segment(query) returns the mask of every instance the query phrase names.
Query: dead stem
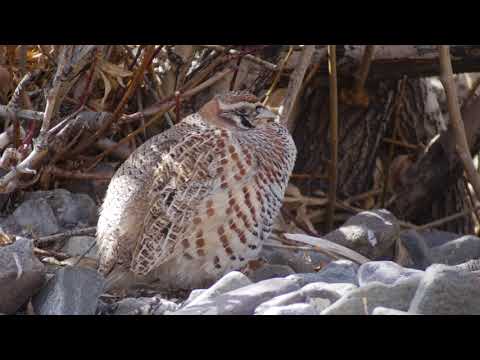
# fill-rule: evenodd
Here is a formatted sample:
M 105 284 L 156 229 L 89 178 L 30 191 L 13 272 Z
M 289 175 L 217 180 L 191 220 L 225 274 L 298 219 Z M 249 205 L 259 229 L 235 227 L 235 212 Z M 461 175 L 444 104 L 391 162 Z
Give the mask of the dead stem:
M 254 56 L 255 55 L 248 54 L 244 56 L 245 59 L 256 63 L 268 69 L 273 71 L 277 70 L 277 65 L 273 64 L 269 62 Z M 232 49 L 226 49 L 225 47 L 218 45 L 200 45 L 198 46 L 217 51 L 218 52 L 224 53 L 228 53 L 234 55 L 236 55 L 240 53 L 240 51 Z
M 437 220 L 429 223 L 427 224 L 421 225 L 416 227 L 417 230 L 425 230 L 434 227 L 438 227 L 452 221 L 470 214 L 472 212 L 472 209 L 468 209 L 463 211 Z M 474 208 L 473 210 L 477 210 L 480 209 L 480 205 L 475 207 Z
M 76 149 L 72 151 L 73 155 L 79 154 L 83 152 L 99 139 L 110 127 L 110 126 L 120 118 L 124 111 L 124 108 L 127 102 L 130 98 L 135 92 L 140 83 L 144 78 L 144 73 L 146 69 L 150 63 L 153 59 L 158 49 L 155 48 L 155 46 L 148 46 L 148 50 L 145 50 L 145 54 L 141 66 L 137 70 L 127 90 L 112 115 L 95 133 L 95 134 Z
M 461 160 L 468 178 L 474 189 L 477 199 L 480 199 L 480 175 L 476 172 L 467 139 L 458 101 L 457 89 L 456 88 L 453 81 L 453 73 L 450 55 L 450 49 L 448 45 L 439 45 L 440 62 L 441 70 L 441 74 L 440 78 L 446 93 L 448 106 L 452 128 L 456 144 L 456 150 Z
M 70 179 L 85 180 L 92 180 L 109 181 L 113 175 L 113 173 L 109 174 L 103 173 L 89 173 L 78 171 L 65 170 L 55 166 L 47 166 L 44 171 L 48 172 L 58 178 Z
M 278 72 L 277 72 L 273 81 L 272 84 L 267 92 L 263 101 L 263 105 L 267 105 L 271 95 L 276 88 L 277 85 L 279 81 L 284 68 L 291 56 L 293 52 L 293 46 L 290 46 L 290 47 L 284 59 L 283 59 Z
M 331 155 L 329 177 L 329 188 L 328 197 L 329 201 L 327 209 L 326 227 L 328 232 L 332 230 L 334 221 L 337 186 L 337 173 L 338 151 L 338 101 L 337 78 L 336 51 L 336 45 L 328 45 L 329 65 L 329 99 L 330 121 L 330 151 Z
M 94 227 L 90 227 L 79 229 L 69 231 L 48 236 L 42 237 L 35 239 L 35 243 L 38 245 L 42 245 L 46 243 L 63 240 L 69 238 L 73 236 L 81 236 L 94 235 L 96 232 L 96 226 L 92 226 Z
M 294 128 L 294 120 L 291 116 L 293 109 L 296 104 L 303 81 L 307 70 L 311 63 L 312 58 L 315 51 L 315 45 L 305 45 L 300 56 L 299 62 L 292 75 L 288 86 L 287 93 L 284 100 L 282 113 L 280 117 L 280 123 L 285 124 L 291 133 Z
M 174 107 L 176 103 L 175 99 L 170 100 L 170 101 L 155 105 L 145 110 L 142 114 L 137 113 L 130 116 L 129 118 L 137 120 L 147 115 L 156 115 L 143 126 L 132 132 L 109 149 L 98 155 L 96 159 L 86 170 L 87 171 L 91 170 L 106 156 L 113 152 L 119 146 L 127 142 L 133 137 L 140 133 L 149 126 L 153 124 L 156 120 L 164 115 L 168 111 Z M 224 77 L 233 70 L 230 69 L 225 69 L 225 70 L 217 74 L 195 88 L 187 91 L 178 98 L 184 100 L 196 94 L 212 85 Z
M 400 122 L 400 118 L 403 101 L 405 94 L 406 82 L 407 80 L 405 76 L 400 82 L 400 89 L 396 101 L 395 105 L 394 120 L 394 124 L 392 138 L 393 141 L 396 141 L 397 134 Z M 392 162 L 395 151 L 395 143 L 390 143 L 389 151 L 387 159 L 387 163 L 385 165 L 383 189 L 382 194 L 380 200 L 380 205 L 382 208 L 385 207 L 386 195 L 387 197 L 390 172 L 390 166 Z
M 361 64 L 356 75 L 356 81 L 354 87 L 354 94 L 359 94 L 363 92 L 373 58 L 374 58 L 376 46 L 374 45 L 367 45 L 365 49 Z

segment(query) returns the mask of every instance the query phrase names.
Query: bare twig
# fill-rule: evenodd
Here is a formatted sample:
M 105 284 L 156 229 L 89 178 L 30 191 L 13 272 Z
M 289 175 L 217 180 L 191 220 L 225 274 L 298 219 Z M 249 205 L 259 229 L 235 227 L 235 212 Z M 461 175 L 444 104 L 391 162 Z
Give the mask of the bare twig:
M 37 255 L 47 257 L 53 257 L 60 261 L 62 261 L 67 259 L 71 257 L 70 255 L 60 252 L 53 251 L 51 250 L 47 250 L 34 247 L 34 253 Z
M 60 233 L 53 235 L 42 237 L 35 239 L 35 243 L 39 245 L 42 245 L 49 242 L 59 241 L 75 236 L 94 235 L 96 232 L 96 227 L 94 226 L 95 227 L 90 227 L 79 229 L 69 231 L 62 233 Z
M 468 215 L 473 211 L 480 209 L 480 205 L 476 206 L 472 209 L 470 208 L 461 212 L 451 215 L 435 221 L 422 225 L 416 227 L 416 230 L 423 230 L 431 228 L 440 226 L 457 219 Z
M 400 90 L 397 97 L 395 107 L 394 120 L 394 124 L 392 138 L 393 141 L 396 141 L 397 133 L 399 127 L 401 111 L 406 84 L 406 77 L 400 81 Z M 387 163 L 385 164 L 384 179 L 383 189 L 381 197 L 380 202 L 382 208 L 384 207 L 388 190 L 388 186 L 390 173 L 390 166 L 392 162 L 394 154 L 395 148 L 396 143 L 390 143 L 389 151 L 387 159 Z
M 328 45 L 329 63 L 329 76 L 330 81 L 329 96 L 330 118 L 330 134 L 331 154 L 330 165 L 329 188 L 328 198 L 329 202 L 327 210 L 327 231 L 330 231 L 333 227 L 336 198 L 337 186 L 337 172 L 338 150 L 338 104 L 337 81 L 336 50 L 336 45 Z
M 176 104 L 175 99 L 175 95 L 172 95 L 149 107 L 142 112 L 138 112 L 124 117 L 122 119 L 121 124 L 128 123 L 140 120 L 142 118 L 155 115 L 159 113 L 164 113 L 165 109 L 170 110 Z M 182 101 L 187 99 L 210 87 L 217 82 L 222 79 L 232 71 L 233 69 L 227 68 L 211 77 L 209 79 L 195 87 L 180 94 L 180 100 Z
M 343 202 L 347 204 L 368 198 L 374 196 L 381 194 L 382 190 L 372 190 L 367 192 L 352 196 L 344 200 Z
M 283 234 L 287 239 L 311 245 L 343 257 L 354 261 L 360 264 L 362 264 L 370 261 L 371 260 L 362 255 L 348 248 L 325 239 L 320 238 L 302 234 L 287 234 Z
M 423 147 L 420 145 L 415 145 L 407 143 L 402 141 L 396 140 L 394 140 L 390 138 L 383 138 L 382 141 L 389 144 L 393 144 L 397 146 L 403 147 L 407 149 L 415 150 L 417 151 L 422 149 Z
M 463 182 L 465 191 L 466 191 L 469 202 L 469 207 L 472 212 L 474 214 L 476 221 L 477 219 L 477 224 L 480 224 L 480 218 L 478 212 L 475 208 L 475 200 L 469 188 L 468 183 L 465 177 L 462 177 Z
M 123 160 L 127 159 L 131 152 L 126 146 L 117 146 L 117 143 L 112 140 L 108 138 L 104 138 L 99 140 L 95 143 L 95 146 L 103 151 L 110 150 L 108 149 L 114 148 L 111 152 L 110 154 L 121 160 Z
M 339 256 L 324 249 L 318 248 L 320 247 L 303 246 L 287 245 L 271 243 L 264 243 L 264 245 L 262 246 L 273 248 L 277 248 L 290 250 L 295 251 L 316 252 L 324 253 L 325 254 L 330 257 L 334 259 L 339 259 L 340 257 Z
M 300 56 L 299 62 L 291 77 L 286 96 L 284 101 L 282 113 L 280 117 L 280 122 L 286 125 L 289 130 L 292 131 L 294 127 L 293 118 L 291 117 L 292 111 L 296 103 L 302 84 L 306 72 L 311 62 L 312 57 L 315 51 L 315 45 L 305 45 Z
M 277 70 L 277 65 L 273 64 L 269 62 L 254 56 L 255 55 L 248 54 L 244 56 L 245 59 L 256 63 L 268 69 L 273 71 Z M 229 50 L 222 46 L 218 45 L 200 45 L 198 46 L 210 49 L 223 53 L 227 53 L 227 52 L 233 55 L 236 55 L 240 53 L 238 50 L 233 49 L 229 49 Z
M 51 165 L 46 167 L 45 166 L 45 171 L 50 173 L 56 177 L 60 178 L 73 179 L 88 180 L 92 180 L 109 181 L 113 175 L 113 173 L 110 174 L 106 173 L 89 173 L 78 171 L 65 170 Z
M 37 111 L 22 109 L 20 109 L 15 112 L 15 114 L 19 119 L 37 121 L 39 122 L 43 120 L 44 114 L 45 113 Z M 6 105 L 0 105 L 0 118 L 7 118 L 9 115 L 8 109 Z
M 354 94 L 360 94 L 364 89 L 365 85 L 369 72 L 371 64 L 375 54 L 375 49 L 376 49 L 375 45 L 367 45 L 365 49 L 361 64 L 356 75 L 356 81 L 354 87 Z
M 129 141 L 133 137 L 140 133 L 168 111 L 175 106 L 176 103 L 174 95 L 169 100 L 153 106 L 140 113 L 133 114 L 129 116 L 129 120 L 137 120 L 142 118 L 145 116 L 156 115 L 143 126 L 134 131 L 97 157 L 93 164 L 88 167 L 87 171 L 91 170 L 94 167 L 106 156 L 115 150 L 119 146 Z M 211 86 L 232 71 L 231 69 L 226 69 L 194 88 L 186 92 L 179 97 L 180 100 L 184 100 L 194 95 Z
M 146 69 L 155 56 L 157 49 L 153 46 L 149 46 L 145 53 L 142 64 L 137 70 L 131 83 L 120 102 L 117 106 L 112 116 L 96 131 L 94 135 L 75 150 L 72 152 L 75 154 L 80 154 L 88 148 L 99 139 L 118 118 L 123 114 L 125 105 L 130 98 L 132 94 L 134 94 L 141 81 L 144 79 L 144 73 Z
M 51 119 L 55 116 L 55 112 L 58 108 L 59 104 L 57 103 L 61 100 L 59 95 L 62 84 L 63 79 L 62 78 L 67 59 L 67 46 L 63 46 L 59 57 L 60 57 L 58 65 L 55 76 L 53 82 L 53 86 L 50 90 L 47 96 L 47 102 L 41 127 L 40 132 L 44 133 L 50 129 L 50 125 Z
M 283 59 L 278 72 L 277 73 L 270 87 L 265 96 L 265 98 L 263 102 L 263 105 L 267 105 L 271 95 L 276 88 L 277 85 L 279 81 L 283 70 L 293 52 L 293 46 L 290 46 L 290 47 L 284 59 Z
M 25 91 L 27 86 L 39 76 L 42 72 L 42 70 L 36 70 L 27 74 L 26 74 L 18 84 L 7 106 L 15 109 L 18 108 L 21 100 L 21 98 Z M 22 116 L 17 116 L 20 117 Z
M 78 257 L 73 265 L 73 266 L 77 266 L 84 257 L 95 247 L 96 243 L 96 241 L 93 241 L 89 247 Z
M 441 73 L 441 81 L 444 87 L 446 93 L 450 117 L 450 121 L 454 134 L 456 145 L 456 150 L 462 162 L 469 180 L 475 191 L 478 200 L 480 197 L 480 175 L 476 172 L 467 139 L 458 101 L 457 91 L 453 81 L 453 71 L 450 56 L 449 45 L 439 45 Z

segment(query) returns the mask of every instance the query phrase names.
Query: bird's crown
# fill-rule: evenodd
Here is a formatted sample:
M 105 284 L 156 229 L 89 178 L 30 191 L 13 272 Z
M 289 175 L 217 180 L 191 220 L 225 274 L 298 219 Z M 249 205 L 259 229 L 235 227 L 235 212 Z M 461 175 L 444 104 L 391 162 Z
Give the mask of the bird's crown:
M 242 102 L 255 103 L 259 102 L 259 98 L 251 93 L 246 91 L 230 91 L 215 95 L 216 98 L 224 103 L 228 104 L 232 104 Z

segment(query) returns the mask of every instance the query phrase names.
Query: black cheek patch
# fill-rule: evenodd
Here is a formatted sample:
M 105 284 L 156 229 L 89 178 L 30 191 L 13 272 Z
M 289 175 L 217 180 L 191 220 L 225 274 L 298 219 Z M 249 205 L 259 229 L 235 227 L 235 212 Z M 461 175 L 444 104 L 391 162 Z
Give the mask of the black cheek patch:
M 249 128 L 254 128 L 253 124 L 244 117 L 242 115 L 241 120 L 241 124 L 246 127 Z

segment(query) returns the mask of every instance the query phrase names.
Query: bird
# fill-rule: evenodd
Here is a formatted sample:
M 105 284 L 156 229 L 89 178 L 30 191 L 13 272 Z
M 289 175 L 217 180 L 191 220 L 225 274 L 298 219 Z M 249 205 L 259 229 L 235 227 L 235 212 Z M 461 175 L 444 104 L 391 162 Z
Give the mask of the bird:
M 248 273 L 258 259 L 263 244 L 272 231 L 273 223 L 281 208 L 284 194 L 296 160 L 297 149 L 290 133 L 278 120 L 276 114 L 263 105 L 255 95 L 244 91 L 229 91 L 216 95 L 196 112 L 186 117 L 169 129 L 151 138 L 135 150 L 117 170 L 108 187 L 100 212 L 96 236 L 99 253 L 98 271 L 106 277 L 107 290 L 125 288 L 137 284 L 157 283 L 161 288 L 186 290 L 209 286 L 228 272 L 236 270 Z

